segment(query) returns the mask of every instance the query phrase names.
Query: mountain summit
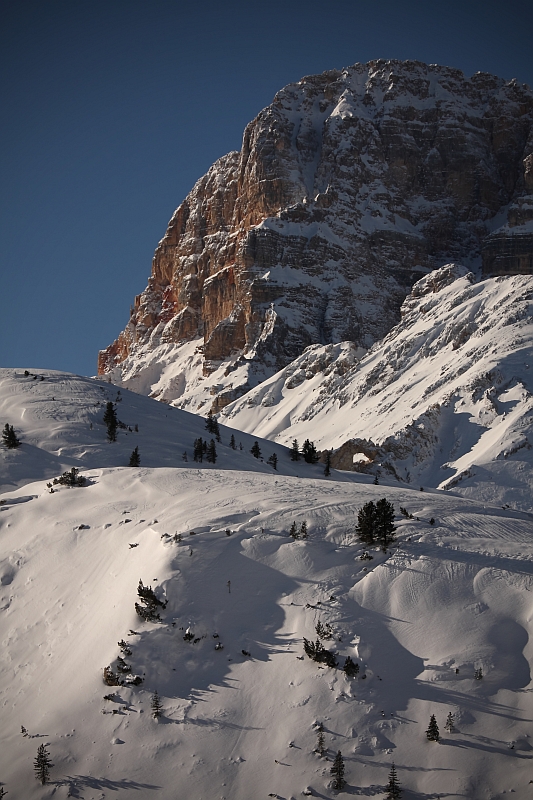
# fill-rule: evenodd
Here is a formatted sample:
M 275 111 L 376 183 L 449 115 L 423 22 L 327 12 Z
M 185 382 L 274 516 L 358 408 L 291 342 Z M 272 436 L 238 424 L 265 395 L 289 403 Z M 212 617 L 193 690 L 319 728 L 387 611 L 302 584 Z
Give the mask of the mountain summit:
M 177 209 L 155 254 L 147 289 L 136 298 L 127 327 L 99 357 L 98 371 L 131 388 L 193 411 L 207 404 L 219 410 L 294 360 L 310 345 L 351 341 L 363 352 L 400 321 L 400 306 L 416 281 L 432 270 L 454 260 L 488 276 L 533 272 L 533 94 L 528 86 L 480 72 L 467 79 L 460 70 L 413 61 L 378 60 L 307 77 L 284 88 L 245 130 L 242 149 L 218 160 Z

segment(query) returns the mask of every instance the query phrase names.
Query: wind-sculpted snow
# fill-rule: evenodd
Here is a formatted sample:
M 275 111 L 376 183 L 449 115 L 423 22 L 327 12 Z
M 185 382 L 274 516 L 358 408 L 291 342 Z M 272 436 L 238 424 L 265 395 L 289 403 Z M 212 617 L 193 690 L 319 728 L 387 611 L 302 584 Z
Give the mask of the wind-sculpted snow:
M 532 510 L 533 316 L 533 278 L 526 276 L 502 276 L 477 282 L 465 268 L 450 264 L 418 281 L 402 306 L 402 322 L 360 359 L 352 344 L 309 347 L 299 359 L 223 410 L 220 419 L 226 423 L 288 445 L 295 438 L 313 440 L 319 449 L 333 449 L 332 464 L 337 467 L 390 476 L 408 484 L 440 487 L 516 508 Z
M 519 800 L 530 797 L 533 709 L 530 669 L 532 632 L 533 548 L 530 517 L 447 494 L 372 483 L 368 476 L 351 474 L 351 482 L 324 481 L 250 471 L 201 469 L 101 467 L 87 471 L 88 486 L 50 491 L 42 480 L 3 495 L 0 510 L 0 674 L 2 785 L 16 800 L 48 796 L 140 798 L 299 798 L 304 793 L 334 799 L 329 770 L 334 754 L 341 749 L 346 765 L 347 796 L 383 796 L 392 760 L 406 796 L 480 800 L 510 792 Z M 353 529 L 359 507 L 384 495 L 396 506 L 398 545 L 386 554 L 370 547 L 371 560 L 365 560 Z M 314 641 L 319 620 L 334 632 L 324 645 L 337 653 L 339 668 L 329 668 L 304 657 L 303 637 Z M 102 681 L 103 667 L 116 668 L 122 639 L 131 653 L 123 658 L 142 684 L 107 687 Z M 139 579 L 163 602 L 160 622 L 144 622 L 135 612 Z M 33 776 L 33 759 L 40 743 L 47 744 L 54 765 L 49 786 L 41 788 Z M 288 533 L 292 521 L 308 523 L 309 538 L 293 542 Z M 436 715 L 442 741 L 428 742 L 425 733 L 431 713 Z M 358 678 L 348 679 L 340 669 L 347 654 L 361 667 Z M 317 721 L 323 724 L 328 759 L 316 755 Z M 151 695 L 157 689 L 164 709 L 158 722 L 151 715 Z M 455 716 L 455 733 L 443 730 L 449 712 Z M 407 508 L 411 518 L 400 517 L 399 507 Z

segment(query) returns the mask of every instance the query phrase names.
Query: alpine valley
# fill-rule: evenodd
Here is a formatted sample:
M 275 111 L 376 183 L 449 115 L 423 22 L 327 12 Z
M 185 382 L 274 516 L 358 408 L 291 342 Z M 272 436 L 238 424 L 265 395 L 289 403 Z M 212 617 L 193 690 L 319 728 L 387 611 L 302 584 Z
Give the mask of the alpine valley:
M 155 255 L 147 289 L 135 300 L 127 327 L 99 357 L 99 377 L 88 378 L 28 365 L 0 371 L 0 708 L 0 797 L 12 799 L 237 800 L 399 796 L 390 779 L 393 763 L 404 800 L 497 800 L 512 792 L 518 800 L 530 799 L 533 780 L 533 454 L 533 94 L 527 86 L 479 72 L 469 78 L 451 67 L 381 60 L 309 77 L 283 89 L 245 130 L 242 150 L 217 161 L 176 211 Z M 394 513 L 393 542 L 362 541 L 362 515 L 379 529 L 383 507 Z M 33 774 L 39 746 L 50 758 L 43 784 Z M 317 458 L 297 456 L 306 440 L 317 448 Z

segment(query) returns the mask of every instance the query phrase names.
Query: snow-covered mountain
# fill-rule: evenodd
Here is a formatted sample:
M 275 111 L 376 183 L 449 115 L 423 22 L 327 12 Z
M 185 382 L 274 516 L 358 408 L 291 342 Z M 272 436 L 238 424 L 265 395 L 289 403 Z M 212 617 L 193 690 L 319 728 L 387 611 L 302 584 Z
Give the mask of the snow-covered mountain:
M 309 347 L 300 358 L 223 411 L 219 418 L 228 424 L 286 444 L 309 437 L 321 449 L 334 449 L 331 462 L 337 467 L 396 477 L 407 484 L 451 488 L 462 494 L 533 511 L 533 276 L 502 276 L 477 282 L 465 268 L 451 265 L 433 272 L 417 283 L 402 307 L 402 321 L 360 360 L 352 343 Z
M 23 443 L 15 450 L 0 449 L 5 484 L 20 482 L 20 465 L 45 473 L 49 456 L 57 467 L 85 462 L 86 487 L 49 489 L 45 477 L 2 494 L 0 512 L 0 701 L 2 709 L 0 786 L 15 800 L 132 798 L 249 800 L 268 796 L 295 800 L 303 796 L 335 798 L 330 772 L 333 757 L 340 749 L 345 762 L 346 794 L 381 796 L 394 761 L 405 797 L 496 798 L 513 791 L 517 800 L 529 798 L 533 747 L 531 673 L 532 516 L 440 491 L 419 491 L 386 479 L 377 487 L 369 475 L 333 471 L 327 479 L 318 468 L 298 463 L 300 477 L 282 474 L 223 445 L 230 431 L 224 427 L 217 465 L 168 464 L 204 429 L 202 420 L 122 390 L 117 415 L 140 431 L 119 430 L 118 443 L 103 443 L 102 403 L 117 398 L 116 386 L 60 373 L 4 370 L 0 384 L 1 420 L 13 424 Z M 358 508 L 385 495 L 395 505 L 398 545 L 386 553 L 370 547 L 371 560 L 360 560 L 364 551 L 353 532 Z M 318 664 L 304 655 L 303 638 L 315 640 L 317 622 L 332 630 L 324 645 L 336 653 L 338 668 Z M 160 622 L 141 621 L 135 610 L 139 578 L 163 603 Z M 53 761 L 49 783 L 41 787 L 33 775 L 33 762 L 42 743 Z M 120 653 L 131 672 L 123 672 L 124 685 L 104 685 L 103 668 L 117 673 Z M 122 460 L 136 443 L 149 466 L 121 467 Z M 292 522 L 308 524 L 308 539 L 292 540 L 288 533 Z M 341 669 L 348 654 L 359 667 L 359 675 L 349 680 Z M 442 740 L 429 743 L 425 733 L 434 713 Z M 157 689 L 164 708 L 160 720 L 151 717 L 151 698 Z M 325 756 L 316 754 L 318 722 L 324 727 Z M 449 712 L 454 715 L 454 733 L 443 729 Z M 273 444 L 285 465 L 291 466 L 285 449 Z
M 367 350 L 399 321 L 399 308 L 415 281 L 428 271 L 454 260 L 489 274 L 533 273 L 533 94 L 527 86 L 479 72 L 467 79 L 459 70 L 413 61 L 378 60 L 305 78 L 284 88 L 245 130 L 242 149 L 217 161 L 177 209 L 156 251 L 147 288 L 134 300 L 128 325 L 113 344 L 99 355 L 99 374 L 110 374 L 114 382 L 195 411 L 210 404 L 216 412 L 298 357 L 307 346 L 351 341 Z

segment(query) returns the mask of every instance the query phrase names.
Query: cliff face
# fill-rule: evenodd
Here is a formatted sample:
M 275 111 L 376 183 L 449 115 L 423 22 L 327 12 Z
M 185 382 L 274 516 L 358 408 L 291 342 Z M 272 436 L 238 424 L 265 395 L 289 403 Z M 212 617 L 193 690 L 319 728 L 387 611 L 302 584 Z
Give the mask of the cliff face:
M 399 307 L 417 278 L 451 260 L 481 267 L 485 275 L 533 271 L 533 95 L 528 87 L 480 72 L 467 80 L 459 70 L 420 63 L 381 60 L 305 78 L 283 89 L 245 130 L 241 153 L 232 152 L 215 163 L 176 211 L 156 251 L 147 289 L 136 298 L 129 323 L 113 344 L 99 354 L 99 374 L 110 372 L 125 384 L 149 363 L 151 387 L 159 378 L 156 350 L 179 360 L 182 344 L 196 339 L 201 348 L 195 354 L 217 408 L 296 358 L 308 345 L 352 340 L 357 347 L 368 348 L 399 320 Z M 180 405 L 186 391 L 183 380 L 161 390 L 167 400 Z

